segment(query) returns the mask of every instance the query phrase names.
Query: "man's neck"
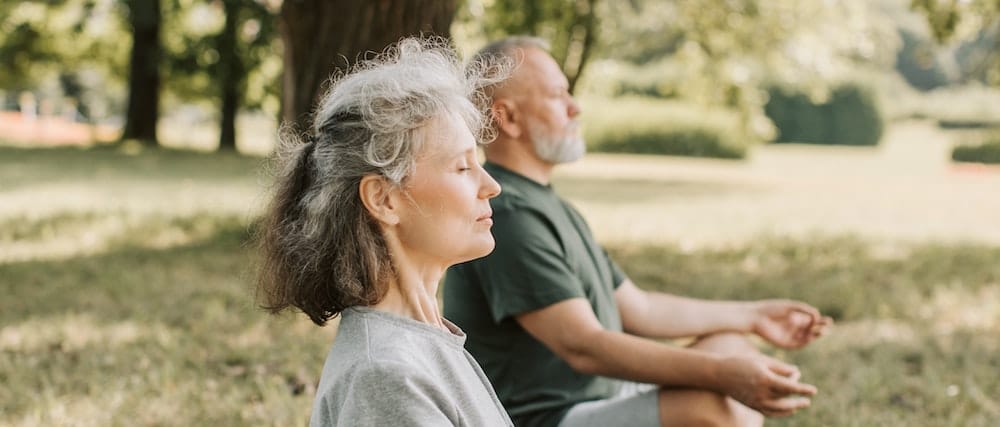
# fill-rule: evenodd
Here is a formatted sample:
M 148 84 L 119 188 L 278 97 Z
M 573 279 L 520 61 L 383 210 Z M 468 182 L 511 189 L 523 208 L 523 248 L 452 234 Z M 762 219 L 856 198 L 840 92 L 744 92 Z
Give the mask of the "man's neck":
M 487 145 L 486 156 L 487 161 L 528 178 L 543 185 L 547 185 L 550 183 L 553 170 L 556 165 L 544 161 L 538 158 L 530 148 L 526 149 L 511 149 L 515 141 L 502 141 L 497 140 L 491 144 L 503 144 L 496 147 L 498 148 L 502 146 L 508 149 L 498 150 L 491 150 Z

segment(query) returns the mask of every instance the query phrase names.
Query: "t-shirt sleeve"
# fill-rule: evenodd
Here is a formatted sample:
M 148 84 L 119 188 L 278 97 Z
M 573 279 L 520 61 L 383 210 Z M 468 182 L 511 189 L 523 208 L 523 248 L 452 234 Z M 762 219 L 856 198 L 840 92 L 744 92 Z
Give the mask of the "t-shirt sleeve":
M 607 251 L 602 248 L 602 251 L 607 262 L 610 268 L 612 273 L 613 283 L 614 288 L 617 289 L 624 281 L 628 279 L 627 275 L 625 273 L 616 262 L 613 261 L 607 252 Z
M 476 272 L 479 278 L 494 321 L 499 322 L 503 319 L 548 306 L 564 300 L 585 296 L 582 284 L 566 260 L 563 247 L 549 221 L 540 214 L 530 210 L 524 209 L 494 213 L 495 224 L 492 230 L 496 239 L 496 247 L 490 255 L 474 263 Z
M 311 422 L 311 426 L 324 425 L 374 427 L 391 425 L 398 426 L 415 427 L 453 425 L 456 421 L 447 415 L 455 411 L 453 404 L 444 399 L 442 393 L 434 387 L 433 382 L 419 374 L 407 369 L 397 369 L 391 366 L 369 366 L 360 369 L 324 396 L 321 408 L 312 416 L 320 418 Z

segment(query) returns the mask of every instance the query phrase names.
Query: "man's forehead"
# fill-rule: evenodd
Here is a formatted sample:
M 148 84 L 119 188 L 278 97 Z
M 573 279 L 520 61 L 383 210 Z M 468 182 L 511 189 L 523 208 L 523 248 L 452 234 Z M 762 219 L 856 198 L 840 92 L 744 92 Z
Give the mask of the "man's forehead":
M 511 86 L 516 87 L 524 88 L 524 85 L 536 85 L 544 88 L 553 87 L 561 87 L 567 85 L 565 77 L 555 60 L 546 51 L 533 47 L 522 48 L 521 54 L 517 55 L 519 60 L 510 80 Z

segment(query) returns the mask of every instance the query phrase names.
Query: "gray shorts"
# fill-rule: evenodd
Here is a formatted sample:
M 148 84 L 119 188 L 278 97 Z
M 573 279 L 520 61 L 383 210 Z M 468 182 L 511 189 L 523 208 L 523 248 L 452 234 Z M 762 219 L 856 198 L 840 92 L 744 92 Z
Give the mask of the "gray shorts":
M 618 426 L 641 427 L 660 427 L 658 395 L 659 387 L 651 384 L 644 384 L 625 381 L 619 394 L 611 398 L 601 400 L 585 402 L 573 406 L 559 424 L 559 427 L 595 427 Z

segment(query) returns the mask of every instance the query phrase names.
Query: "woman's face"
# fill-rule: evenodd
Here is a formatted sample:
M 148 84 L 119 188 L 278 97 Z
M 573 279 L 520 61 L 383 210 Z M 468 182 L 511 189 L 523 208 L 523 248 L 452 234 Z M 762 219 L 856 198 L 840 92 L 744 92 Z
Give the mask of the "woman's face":
M 427 131 L 427 139 L 417 157 L 415 168 L 405 187 L 410 200 L 402 211 L 397 229 L 400 242 L 408 255 L 451 265 L 488 255 L 495 245 L 490 229 L 492 225 L 492 212 L 488 200 L 499 194 L 500 185 L 488 175 L 478 162 L 475 138 L 463 120 L 455 113 L 433 121 Z

